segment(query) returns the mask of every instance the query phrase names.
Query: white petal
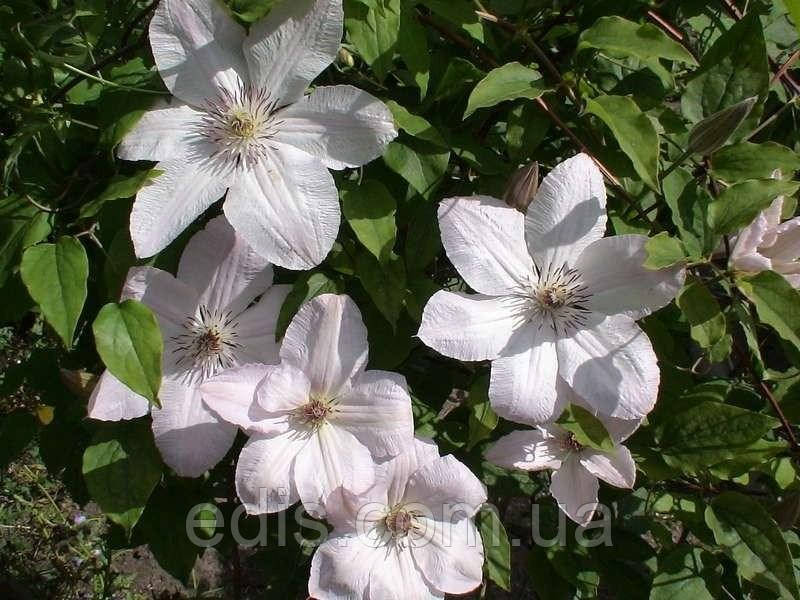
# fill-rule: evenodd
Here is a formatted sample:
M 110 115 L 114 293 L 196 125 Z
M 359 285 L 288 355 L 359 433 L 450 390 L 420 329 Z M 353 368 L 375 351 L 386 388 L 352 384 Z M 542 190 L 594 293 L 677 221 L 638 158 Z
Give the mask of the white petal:
M 209 409 L 223 420 L 236 425 L 245 431 L 264 433 L 286 430 L 286 420 L 276 422 L 256 401 L 256 388 L 270 368 L 263 364 L 250 364 L 225 370 L 204 382 L 200 387 L 203 401 Z
M 188 105 L 177 101 L 170 103 L 160 99 L 152 109 L 146 112 L 125 136 L 117 148 L 117 156 L 122 159 L 135 161 L 139 160 L 162 161 L 186 158 L 193 154 L 191 144 L 202 119 L 202 113 Z
M 776 230 L 776 238 L 774 243 L 768 248 L 762 249 L 763 254 L 770 257 L 774 263 L 788 263 L 796 261 L 800 256 L 800 217 L 796 217 L 778 226 Z
M 511 296 L 495 297 L 478 294 L 467 294 L 444 291 L 438 291 L 430 299 L 424 308 L 422 320 L 418 335 L 424 343 L 444 355 L 464 361 L 471 361 L 493 359 L 502 353 L 516 331 L 522 328 L 528 320 L 529 301 L 523 298 Z
M 326 167 L 317 159 L 290 146 L 277 145 L 268 152 L 266 160 L 240 175 L 230 190 L 224 206 L 225 213 L 232 225 L 250 244 L 254 249 L 276 265 L 291 269 L 308 269 L 322 262 L 329 252 L 338 233 L 340 218 L 338 194 L 332 177 Z
M 363 372 L 352 388 L 337 400 L 336 411 L 330 420 L 339 426 L 349 431 L 368 447 L 374 457 L 378 459 L 394 456 L 411 447 L 414 439 L 414 428 L 412 408 L 405 378 L 397 373 L 374 370 Z
M 525 218 L 522 213 L 508 206 L 502 201 L 486 196 L 447 198 L 439 204 L 438 216 L 443 244 L 450 260 L 468 284 L 478 292 L 493 296 L 507 295 L 529 289 L 534 270 L 533 263 L 526 247 L 524 233 Z
M 237 319 L 237 341 L 241 347 L 236 349 L 236 357 L 239 362 L 258 362 L 272 364 L 279 362 L 279 346 L 275 339 L 275 334 L 279 312 L 292 286 L 283 284 L 272 286 L 259 300 L 256 304 L 244 311 Z
M 159 396 L 162 405 L 161 409 L 153 408 L 151 412 L 153 421 L 152 426 L 156 443 L 166 464 L 172 468 L 178 475 L 186 477 L 197 477 L 218 463 L 232 446 L 237 430 L 235 425 L 222 421 L 203 404 L 199 388 L 194 386 L 187 386 L 172 378 L 163 378 Z
M 170 339 L 181 332 L 188 318 L 194 314 L 198 299 L 196 292 L 167 272 L 151 267 L 133 267 L 129 270 L 121 295 L 121 300 L 134 299 L 142 302 L 152 310 L 158 319 L 165 343 L 165 354 L 172 351 L 175 345 Z
M 671 267 L 653 271 L 642 266 L 648 255 L 644 247 L 649 238 L 641 235 L 621 235 L 599 239 L 589 245 L 579 258 L 575 268 L 582 274 L 582 281 L 588 288 L 590 309 L 603 314 L 627 314 L 636 320 L 670 303 L 684 283 L 685 273 L 683 267 Z
M 435 530 L 430 536 L 426 536 L 430 541 L 424 544 L 412 545 L 411 553 L 417 566 L 422 572 L 432 588 L 451 594 L 464 594 L 473 590 L 481 584 L 483 577 L 484 552 L 481 537 L 471 519 L 464 518 L 454 522 L 439 522 L 424 518 L 425 526 L 432 526 Z
M 566 454 L 560 439 L 549 436 L 537 429 L 515 431 L 502 437 L 490 448 L 485 452 L 485 458 L 489 461 L 505 468 L 512 468 L 530 471 L 537 471 L 547 469 L 558 469 Z
M 364 369 L 368 356 L 367 332 L 356 304 L 346 295 L 323 294 L 302 305 L 287 329 L 280 352 L 281 358 L 304 372 L 310 381 L 312 393 L 331 399 L 350 386 L 354 377 Z
M 216 98 L 220 87 L 232 91 L 240 88 L 242 76 L 246 76 L 247 70 L 241 48 L 245 37 L 245 30 L 230 17 L 219 0 L 162 0 L 156 10 L 150 24 L 149 37 L 155 62 L 167 88 L 177 97 L 193 105 L 202 107 L 208 99 Z
M 770 269 L 771 261 L 759 253 L 759 247 L 770 228 L 763 213 L 757 216 L 752 223 L 740 231 L 735 240 L 729 260 L 731 267 L 737 270 L 748 272 L 757 272 Z
M 422 467 L 438 461 L 439 457 L 438 445 L 431 440 L 415 437 L 409 450 L 376 465 L 376 484 L 370 492 L 370 499 L 377 502 L 382 502 L 390 506 L 395 505 L 403 500 L 408 481 L 412 474 Z
M 559 376 L 557 386 L 557 392 L 565 404 L 575 404 L 587 410 L 600 420 L 613 440 L 617 443 L 620 443 L 632 435 L 640 426 L 644 418 L 642 417 L 635 419 L 624 419 L 612 417 L 598 412 L 597 408 L 590 404 L 580 396 Z
M 632 488 L 635 482 L 636 474 L 636 467 L 629 450 L 624 446 L 617 446 L 613 451 L 603 452 L 586 449 L 580 453 L 579 458 L 580 462 L 584 468 L 595 476 L 614 486 L 621 488 Z
M 253 84 L 270 91 L 282 106 L 295 102 L 301 97 L 311 81 L 334 61 L 339 48 L 343 31 L 343 8 L 340 0 L 284 0 L 274 6 L 266 18 L 253 25 L 244 44 L 244 51 Z
M 374 548 L 367 540 L 363 540 L 356 536 L 335 536 L 327 539 L 316 551 L 313 557 L 310 571 L 308 591 L 309 596 L 317 600 L 363 600 L 370 597 L 367 590 L 373 565 L 382 563 L 385 551 L 379 548 Z
M 319 158 L 328 168 L 338 169 L 361 166 L 380 156 L 388 143 L 397 136 L 392 115 L 384 103 L 366 92 L 348 85 L 317 87 L 308 95 L 277 113 L 275 118 L 282 120 L 274 140 L 288 144 Z
M 177 275 L 178 279 L 194 288 L 200 296 L 200 302 L 213 311 L 230 311 L 232 315 L 238 314 L 258 296 L 264 293 L 271 285 L 273 273 L 270 263 L 264 258 L 256 253 L 235 231 L 222 215 L 211 220 L 202 231 L 195 234 L 188 242 L 181 257 Z
M 432 588 L 425 579 L 423 573 L 419 570 L 414 562 L 410 549 L 394 547 L 383 549 L 384 559 L 382 563 L 375 563 L 370 577 L 369 596 L 364 600 L 443 600 L 445 594 Z
M 269 437 L 254 436 L 247 441 L 238 458 L 235 477 L 237 494 L 249 514 L 259 514 L 279 512 L 289 507 L 298 501 L 299 497 L 294 481 L 294 473 L 297 456 L 308 442 L 308 436 L 303 436 L 294 431 L 288 432 Z
M 298 456 L 295 467 L 295 481 L 300 498 L 309 514 L 321 516 L 329 495 L 340 487 L 357 494 L 361 494 L 374 484 L 375 478 L 375 466 L 369 450 L 349 432 L 331 424 L 326 424 L 316 429 L 309 442 Z
M 550 491 L 561 510 L 572 520 L 582 526 L 587 524 L 591 521 L 597 506 L 599 485 L 597 479 L 582 466 L 574 456 L 563 462 L 561 468 L 553 473 L 551 480 Z
M 130 230 L 136 256 L 140 258 L 150 257 L 164 249 L 193 221 L 224 194 L 230 180 L 230 172 L 216 168 L 207 160 L 196 161 L 177 158 L 159 163 L 155 168 L 163 172 L 139 190 L 130 216 Z
M 406 488 L 405 500 L 412 503 L 418 502 L 428 507 L 436 518 L 441 519 L 443 513 L 457 505 L 464 510 L 466 517 L 473 517 L 487 499 L 486 489 L 477 477 L 461 462 L 451 455 L 439 458 L 421 467 L 411 475 Z
M 547 271 L 550 266 L 559 267 L 565 264 L 572 267 L 584 248 L 604 235 L 606 224 L 606 192 L 602 175 L 595 163 L 586 154 L 579 154 L 556 166 L 543 180 L 533 201 L 530 206 L 525 219 L 525 236 L 529 250 L 540 269 Z
M 603 414 L 623 419 L 639 419 L 652 410 L 657 398 L 660 375 L 656 357 L 649 339 L 634 321 L 625 315 L 608 316 L 602 321 L 575 333 L 569 338 L 565 338 L 557 341 L 559 373 L 570 386 L 593 407 Z
M 275 415 L 291 413 L 308 402 L 310 395 L 310 382 L 303 372 L 290 364 L 282 363 L 268 368 L 265 375 L 256 388 L 256 400 L 261 408 L 270 414 Z
M 511 421 L 533 425 L 558 418 L 566 403 L 557 395 L 556 384 L 558 365 L 555 342 L 547 326 L 538 329 L 532 325 L 520 332 L 503 356 L 492 362 L 490 379 L 489 396 L 493 408 L 497 414 Z
M 115 421 L 133 419 L 147 415 L 150 409 L 150 403 L 146 398 L 135 393 L 107 370 L 100 375 L 89 399 L 87 410 L 88 418 L 104 421 Z

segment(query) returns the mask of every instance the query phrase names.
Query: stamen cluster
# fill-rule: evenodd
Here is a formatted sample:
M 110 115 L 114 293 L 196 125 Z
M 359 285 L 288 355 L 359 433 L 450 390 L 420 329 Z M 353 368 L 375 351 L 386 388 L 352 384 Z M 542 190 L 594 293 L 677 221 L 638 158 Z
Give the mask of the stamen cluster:
M 203 377 L 208 377 L 220 370 L 233 366 L 235 350 L 241 346 L 236 340 L 238 336 L 237 332 L 238 322 L 230 311 L 212 311 L 204 305 L 200 305 L 195 316 L 190 317 L 184 324 L 185 332 L 172 338 L 177 344 L 173 351 L 178 355 L 177 361 L 178 365 L 191 363 L 200 371 Z
M 556 269 L 545 272 L 535 267 L 538 280 L 533 289 L 534 311 L 541 319 L 542 326 L 549 323 L 554 333 L 563 335 L 574 329 L 585 325 L 589 311 L 587 305 L 590 295 L 587 287 L 581 282 L 581 274 L 575 269 L 562 265 Z

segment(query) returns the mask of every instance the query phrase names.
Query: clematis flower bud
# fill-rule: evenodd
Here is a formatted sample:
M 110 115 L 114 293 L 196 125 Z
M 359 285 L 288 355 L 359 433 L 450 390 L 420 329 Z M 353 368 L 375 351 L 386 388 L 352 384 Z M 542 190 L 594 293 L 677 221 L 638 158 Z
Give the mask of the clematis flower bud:
M 503 200 L 510 206 L 525 214 L 537 191 L 538 187 L 538 162 L 535 161 L 517 170 L 511 178 L 504 194 Z
M 698 123 L 692 130 L 689 137 L 689 152 L 705 155 L 709 155 L 721 147 L 748 116 L 759 98 L 751 97 L 727 108 L 721 110 Z

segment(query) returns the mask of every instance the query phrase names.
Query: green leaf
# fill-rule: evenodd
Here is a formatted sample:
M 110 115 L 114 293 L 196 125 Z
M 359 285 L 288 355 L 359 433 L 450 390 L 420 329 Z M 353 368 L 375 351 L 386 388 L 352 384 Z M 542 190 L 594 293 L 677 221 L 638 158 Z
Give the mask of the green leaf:
M 460 28 L 478 42 L 483 43 L 485 42 L 483 25 L 477 15 L 471 2 L 467 0 L 422 0 L 422 4 L 430 9 L 433 13 Z
M 360 55 L 371 67 L 377 78 L 382 81 L 392 68 L 392 62 L 400 28 L 400 16 L 401 4 L 400 0 L 373 0 L 367 5 L 356 0 L 345 0 L 345 25 L 349 41 L 353 44 Z
M 386 165 L 402 177 L 420 194 L 425 197 L 430 197 L 440 183 L 448 165 L 450 152 L 441 150 L 429 144 L 413 144 L 414 139 L 404 142 L 395 140 L 388 145 L 382 157 Z
M 766 96 L 770 78 L 765 40 L 759 17 L 756 11 L 751 11 L 720 36 L 702 58 L 699 69 L 694 73 L 681 99 L 683 113 L 691 122 L 697 122 L 721 110 L 754 96 L 761 97 Z
M 783 0 L 783 4 L 784 3 L 794 23 L 796 29 L 800 34 L 800 0 Z
M 673 222 L 677 228 L 687 254 L 691 259 L 699 259 L 707 256 L 715 250 L 718 244 L 718 237 L 709 229 L 707 213 L 711 198 L 705 187 L 700 185 L 694 177 L 686 170 L 680 168 L 675 170 L 663 179 L 662 183 L 665 200 L 670 209 Z
M 488 578 L 501 588 L 507 591 L 511 590 L 511 556 L 510 545 L 506 531 L 494 507 L 487 507 L 479 513 L 479 529 L 484 547 L 485 560 L 484 567 Z
M 770 271 L 764 271 L 755 275 L 749 276 L 741 276 L 737 278 L 737 287 L 755 306 L 759 319 L 764 323 L 770 326 L 785 340 L 800 349 L 800 293 L 789 284 L 780 274 Z
M 403 308 L 404 300 L 407 292 L 405 271 L 403 261 L 392 253 L 385 262 L 380 263 L 370 254 L 362 252 L 356 256 L 356 274 L 375 305 L 394 330 Z
M 647 240 L 645 247 L 647 254 L 647 258 L 643 264 L 644 268 L 656 270 L 671 266 L 683 261 L 686 259 L 686 251 L 681 241 L 671 236 L 664 231 Z
M 128 177 L 118 175 L 113 178 L 109 184 L 99 196 L 93 200 L 81 206 L 79 218 L 86 219 L 96 216 L 107 202 L 120 199 L 129 198 L 134 197 L 142 187 L 151 180 L 160 175 L 162 171 L 155 169 L 149 169 Z
M 710 592 L 706 584 L 704 571 L 706 570 L 703 560 L 703 552 L 698 548 L 685 546 L 676 548 L 659 560 L 658 571 L 654 577 L 650 593 L 649 600 L 714 600 L 714 596 Z
M 396 241 L 397 229 L 395 221 L 396 204 L 394 199 L 384 185 L 374 180 L 363 181 L 357 188 L 343 192 L 342 197 L 342 208 L 344 216 L 359 240 L 380 262 L 387 262 Z
M 93 330 L 98 353 L 109 371 L 130 389 L 160 407 L 158 396 L 161 379 L 161 363 L 163 344 L 161 333 L 157 320 L 150 309 L 139 301 L 129 299 L 119 304 L 113 303 L 106 304 L 100 311 L 93 324 Z
M 720 355 L 725 349 L 730 350 L 731 341 L 730 336 L 726 335 L 726 319 L 721 311 L 718 303 L 706 286 L 698 279 L 689 277 L 675 300 L 691 325 L 691 337 L 704 349 L 712 353 L 712 362 L 719 362 L 728 354 Z
M 437 217 L 437 205 L 432 203 L 421 203 L 414 212 L 409 223 L 406 235 L 405 252 L 405 262 L 409 273 L 423 271 L 441 252 L 442 246 Z
M 658 190 L 659 152 L 659 139 L 658 134 L 650 118 L 641 111 L 638 106 L 630 97 L 605 95 L 592 99 L 587 99 L 587 111 L 599 117 L 610 129 L 622 149 L 632 162 L 636 172 L 646 184 L 654 190 Z
M 413 5 L 410 3 L 401 9 L 400 26 L 397 43 L 397 51 L 411 74 L 420 91 L 420 99 L 424 99 L 427 94 L 430 77 L 430 58 L 426 32 L 425 28 L 415 18 L 416 13 L 413 9 Z
M 13 195 L 0 200 L 0 288 L 5 283 L 19 262 L 23 250 L 32 245 L 38 243 L 47 237 L 52 230 L 50 214 L 40 210 L 24 198 Z
M 411 113 L 404 107 L 392 100 L 388 100 L 385 105 L 391 110 L 397 128 L 407 133 L 412 136 L 431 143 L 434 145 L 444 149 L 448 149 L 448 144 L 435 127 L 428 121 L 424 118 Z
M 58 239 L 55 244 L 41 244 L 30 247 L 23 254 L 20 269 L 22 279 L 32 298 L 39 305 L 44 316 L 69 349 L 72 345 L 72 339 L 87 296 L 87 283 L 89 271 L 88 259 L 84 247 L 76 238 L 64 236 Z
M 734 458 L 747 448 L 758 441 L 769 431 L 778 425 L 777 420 L 769 416 L 712 400 L 697 400 L 694 396 L 688 395 L 683 397 L 695 402 L 683 411 L 678 406 L 657 426 L 654 434 L 666 462 L 670 465 L 692 475 L 701 473 L 711 466 Z
M 650 24 L 638 24 L 617 16 L 600 17 L 588 30 L 582 33 L 579 39 L 578 49 L 593 48 L 609 52 L 614 55 L 633 56 L 646 63 L 650 63 L 660 58 L 682 62 L 692 65 L 697 64 L 693 56 L 680 44 L 669 37 L 659 28 Z
M 785 598 L 800 598 L 800 594 L 789 549 L 779 528 L 760 503 L 746 495 L 735 492 L 724 492 L 715 498 L 706 509 L 705 516 L 706 523 L 713 533 L 716 541 L 735 562 L 740 576 L 758 585 L 778 593 Z
M 162 466 L 159 454 L 154 444 L 149 424 L 142 420 L 104 425 L 96 434 L 84 452 L 82 470 L 87 487 L 93 499 L 97 501 L 104 513 L 113 521 L 124 528 L 129 534 L 138 521 L 152 492 L 162 475 Z
M 716 234 L 730 234 L 748 225 L 757 217 L 758 213 L 765 209 L 779 196 L 789 196 L 795 193 L 800 186 L 798 182 L 768 179 L 764 180 L 750 180 L 736 184 L 724 190 L 717 199 L 710 204 L 708 213 L 709 225 Z
M 572 433 L 579 444 L 605 451 L 612 451 L 615 447 L 614 442 L 602 422 L 587 410 L 575 404 L 570 404 L 556 422 Z
M 317 296 L 327 293 L 339 293 L 343 291 L 339 282 L 320 272 L 304 272 L 298 278 L 282 304 L 276 326 L 276 341 L 281 339 L 291 321 L 294 317 L 301 305 Z
M 477 109 L 494 106 L 500 102 L 522 98 L 534 99 L 539 97 L 549 89 L 538 71 L 524 66 L 517 62 L 511 62 L 490 71 L 475 87 L 469 97 L 467 107 L 464 114 L 465 119 Z
M 270 11 L 276 0 L 233 0 L 231 4 L 231 8 L 239 18 L 248 23 L 253 23 L 261 19 Z
M 468 402 L 469 412 L 467 451 L 471 450 L 480 442 L 488 438 L 497 426 L 499 421 L 497 414 L 492 410 L 488 396 L 489 380 L 486 375 L 476 380 L 470 388 Z
M 743 142 L 723 148 L 712 156 L 712 171 L 715 177 L 730 183 L 735 183 L 750 179 L 767 179 L 772 177 L 773 171 L 779 169 L 783 176 L 790 176 L 800 168 L 800 156 L 789 148 L 774 142 L 767 142 L 758 144 L 749 142 Z

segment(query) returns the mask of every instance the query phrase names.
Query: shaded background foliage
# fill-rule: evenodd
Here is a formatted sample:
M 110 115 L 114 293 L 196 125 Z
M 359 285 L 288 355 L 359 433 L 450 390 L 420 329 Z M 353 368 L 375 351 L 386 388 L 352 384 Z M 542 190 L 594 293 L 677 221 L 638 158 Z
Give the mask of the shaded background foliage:
M 388 102 L 401 133 L 381 159 L 359 169 L 335 173 L 345 220 L 327 261 L 309 273 L 279 271 L 278 279 L 294 286 L 281 312 L 280 334 L 302 302 L 323 292 L 348 293 L 357 301 L 369 329 L 372 367 L 399 370 L 409 379 L 418 431 L 465 461 L 486 484 L 509 536 L 487 550 L 487 585 L 473 597 L 606 598 L 799 598 L 796 575 L 800 560 L 797 426 L 800 414 L 800 297 L 774 272 L 745 277 L 726 272 L 729 237 L 780 194 L 786 194 L 785 219 L 795 214 L 800 74 L 796 69 L 800 4 L 793 0 L 644 1 L 432 0 L 345 0 L 345 38 L 337 62 L 318 78 L 318 84 L 354 83 Z M 133 195 L 154 173 L 149 164 L 115 161 L 114 146 L 164 89 L 154 68 L 145 31 L 156 3 L 133 0 L 6 0 L 0 8 L 0 126 L 3 164 L 0 209 L 0 316 L 3 358 L 0 379 L 0 468 L 5 469 L 0 515 L 8 526 L 18 519 L 20 463 L 38 459 L 76 504 L 97 503 L 110 523 L 99 535 L 110 554 L 147 543 L 162 569 L 187 582 L 200 552 L 184 538 L 184 514 L 199 502 L 217 506 L 229 517 L 238 503 L 231 491 L 231 466 L 239 447 L 203 479 L 180 480 L 163 467 L 145 422 L 101 424 L 84 419 L 93 377 L 104 368 L 92 332 L 110 325 L 96 320 L 104 304 L 116 302 L 127 268 L 143 263 L 174 271 L 181 249 L 199 222 L 155 258 L 135 261 L 127 226 Z M 522 164 L 535 159 L 543 171 L 582 149 L 600 162 L 609 188 L 610 232 L 650 234 L 649 263 L 655 267 L 686 261 L 690 275 L 676 303 L 642 321 L 659 357 L 663 380 L 658 406 L 628 444 L 638 464 L 635 490 L 601 489 L 601 501 L 612 508 L 612 546 L 583 547 L 569 534 L 565 545 L 537 546 L 531 531 L 531 503 L 539 505 L 542 537 L 553 538 L 559 514 L 547 491 L 548 475 L 505 472 L 481 460 L 486 444 L 514 427 L 495 416 L 487 401 L 488 365 L 452 362 L 425 348 L 415 337 L 423 305 L 436 289 L 467 289 L 443 254 L 436 223 L 436 204 L 442 197 L 483 193 L 500 197 L 511 174 Z M 312 548 L 290 538 L 289 547 L 266 546 L 248 556 L 262 571 L 269 597 L 302 597 Z M 231 568 L 230 597 L 241 597 L 240 553 L 227 530 L 218 550 Z M 271 0 L 230 0 L 230 7 L 245 25 L 265 15 Z M 117 593 L 108 567 L 98 564 L 90 593 L 101 599 Z M 71 593 L 33 577 L 38 596 L 69 597 Z M 9 562 L 14 550 L 0 529 L 0 557 Z M 26 566 L 18 561 L 9 573 L 20 577 Z M 255 532 L 259 522 L 251 517 L 242 527 Z M 481 526 L 487 532 L 495 522 L 484 514 Z M 143 387 L 158 376 L 142 371 Z

